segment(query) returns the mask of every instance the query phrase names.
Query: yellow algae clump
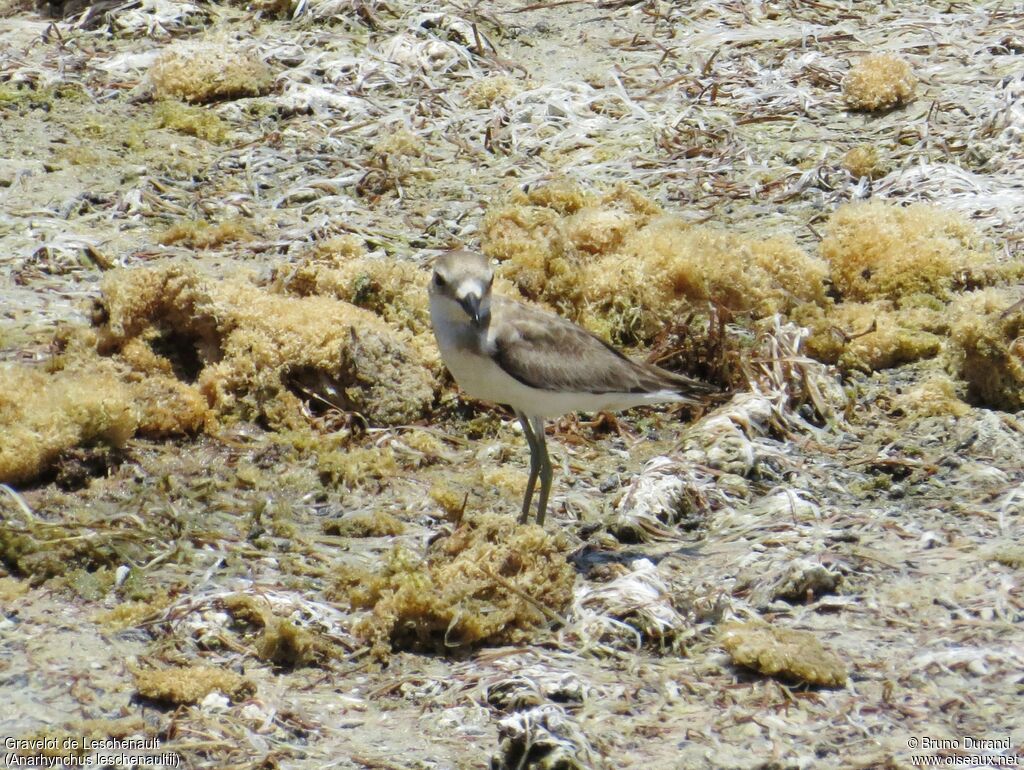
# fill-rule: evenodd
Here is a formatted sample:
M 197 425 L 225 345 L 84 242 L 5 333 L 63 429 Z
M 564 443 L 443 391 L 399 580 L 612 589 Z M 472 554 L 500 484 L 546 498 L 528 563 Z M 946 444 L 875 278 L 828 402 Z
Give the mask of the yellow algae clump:
M 467 494 L 456 490 L 443 483 L 435 483 L 428 491 L 429 498 L 439 506 L 447 519 L 454 519 L 462 515 L 467 501 Z
M 212 418 L 212 414 L 204 396 L 194 387 L 179 379 L 174 367 L 169 360 L 157 354 L 145 343 L 136 338 L 124 346 L 116 359 L 99 355 L 98 348 L 102 347 L 101 336 L 91 329 L 75 327 L 64 327 L 58 331 L 53 344 L 59 354 L 48 364 L 51 371 L 64 371 L 69 376 L 77 377 L 104 374 L 116 378 L 128 388 L 138 416 L 137 434 L 154 438 L 196 433 L 204 429 Z
M 1019 287 L 1009 288 L 990 288 L 965 294 L 956 300 L 950 309 L 953 318 L 950 342 L 950 360 L 954 374 L 968 383 L 968 396 L 987 406 L 1012 412 L 1024 409 L 1024 291 Z
M 283 19 L 292 15 L 295 9 L 296 2 L 293 0 L 253 0 L 249 7 L 271 18 Z
M 840 166 L 856 178 L 866 177 L 870 179 L 874 179 L 884 174 L 879 153 L 874 145 L 862 144 L 852 148 L 843 155 Z
M 984 247 L 974 226 L 959 214 L 922 203 L 903 207 L 879 199 L 840 206 L 827 222 L 819 253 L 828 263 L 831 279 L 840 300 L 835 306 L 800 306 L 791 317 L 812 330 L 805 349 L 821 361 L 838 364 L 843 369 L 869 371 L 887 368 L 937 355 L 946 346 L 952 315 L 948 306 L 964 289 L 1018 281 L 1024 274 L 1024 262 L 1000 259 Z
M 789 237 L 757 238 L 733 234 L 715 228 L 689 225 L 680 219 L 666 216 L 654 220 L 631 235 L 617 255 L 594 264 L 589 270 L 593 283 L 587 293 L 588 299 L 607 302 L 614 296 L 614 285 L 621 280 L 629 289 L 647 294 L 645 305 L 656 307 L 658 303 L 679 299 L 692 303 L 710 301 L 736 312 L 752 311 L 759 317 L 787 310 L 798 303 L 824 301 L 825 266 L 821 261 L 809 256 Z
M 296 668 L 323 664 L 338 655 L 338 648 L 326 635 L 314 628 L 300 626 L 290 619 L 274 615 L 269 602 L 252 594 L 238 593 L 223 598 L 220 603 L 237 624 L 262 629 L 262 633 L 257 642 L 257 656 L 262 660 L 271 662 L 283 667 Z
M 95 330 L 67 330 L 56 337 L 57 352 L 47 370 L 13 366 L 0 368 L 0 482 L 22 484 L 46 475 L 72 451 L 121 446 L 134 434 L 156 437 L 198 432 L 211 426 L 218 415 L 258 419 L 278 428 L 306 425 L 309 413 L 331 403 L 342 410 L 359 412 L 375 423 L 406 424 L 421 416 L 433 399 L 435 380 L 428 368 L 437 356 L 426 357 L 428 328 L 423 321 L 420 346 L 409 331 L 394 331 L 376 314 L 330 297 L 290 297 L 271 293 L 238 279 L 222 282 L 208 280 L 195 269 L 175 263 L 156 267 L 114 270 L 104 274 L 94 315 Z
M 138 426 L 139 416 L 130 388 L 109 371 L 51 373 L 25 366 L 0 366 L 0 483 L 23 484 L 47 473 L 63 452 L 76 447 L 101 445 L 118 448 L 133 436 Z
M 4 527 L 0 527 L 0 564 L 29 579 L 32 586 L 56 577 L 63 577 L 57 584 L 71 589 L 84 598 L 98 598 L 114 587 L 114 566 L 144 558 L 149 536 L 135 524 L 125 527 L 112 528 L 107 521 L 86 509 L 68 511 L 61 523 L 52 523 L 30 518 L 19 522 L 16 517 L 5 513 Z
M 242 593 L 236 593 L 224 597 L 220 600 L 220 604 L 231 616 L 236 623 L 259 628 L 264 628 L 273 616 L 272 608 L 266 599 L 252 594 Z
M 625 344 L 652 342 L 666 325 L 686 318 L 696 308 L 705 308 L 710 302 L 734 313 L 749 313 L 754 319 L 790 310 L 798 304 L 824 302 L 824 263 L 809 256 L 788 237 L 757 239 L 703 226 L 691 226 L 679 218 L 663 216 L 630 234 L 618 251 L 584 267 L 580 275 L 576 319 L 593 330 Z
M 338 518 L 326 522 L 323 527 L 325 534 L 346 537 L 381 537 L 398 535 L 404 532 L 404 523 L 385 511 L 377 510 L 372 512 L 364 511 L 351 511 Z
M 219 291 L 221 302 L 233 314 L 232 327 L 224 342 L 224 360 L 209 367 L 199 379 L 215 404 L 244 406 L 243 411 L 292 425 L 301 407 L 301 400 L 289 390 L 294 386 L 301 393 L 313 392 L 342 410 L 359 412 L 375 423 L 402 424 L 418 419 L 433 398 L 433 381 L 425 367 L 415 359 L 407 343 L 373 313 L 327 297 L 290 298 L 271 295 L 256 288 L 240 284 L 227 284 Z M 263 406 L 269 395 L 277 402 L 272 408 Z
M 296 264 L 278 270 L 275 276 L 275 285 L 288 292 L 302 296 L 331 296 L 374 312 L 392 325 L 418 335 L 431 331 L 427 295 L 428 271 L 412 263 L 368 256 L 354 239 L 340 238 L 320 244 Z
M 133 398 L 138 406 L 139 416 L 138 434 L 150 438 L 164 438 L 186 434 L 196 434 L 212 423 L 212 412 L 204 395 L 196 388 L 171 376 L 132 372 L 125 377 L 132 383 Z
M 161 591 L 151 600 L 124 601 L 118 604 L 114 608 L 98 613 L 93 619 L 98 623 L 112 630 L 122 630 L 137 625 L 147 619 L 154 617 L 171 602 L 166 591 Z
M 428 270 L 409 262 L 367 256 L 360 242 L 356 238 L 342 237 L 320 243 L 296 264 L 280 268 L 274 278 L 273 287 L 280 292 L 302 296 L 327 296 L 336 298 L 373 312 L 393 327 L 411 333 L 409 343 L 414 357 L 438 376 L 443 370 L 430 322 L 427 294 Z
M 563 178 L 535 186 L 521 195 L 525 196 L 516 200 L 524 203 L 549 209 L 561 215 L 566 215 L 574 213 L 595 200 L 595 196 L 585 191 L 581 186 L 569 179 Z
M 959 272 L 982 268 L 991 258 L 978 249 L 978 235 L 972 225 L 958 214 L 925 204 L 903 207 L 881 200 L 846 204 L 838 208 L 825 225 L 825 236 L 820 245 L 820 253 L 829 264 L 833 283 L 843 299 L 862 301 L 881 299 L 897 300 L 909 294 L 924 293 L 943 299 L 947 299 Z
M 18 598 L 27 593 L 29 589 L 29 584 L 27 580 L 23 581 L 9 576 L 0 577 L 0 601 L 4 606 L 8 606 Z
M 171 97 L 195 104 L 258 96 L 268 93 L 273 85 L 273 76 L 269 67 L 252 52 L 223 43 L 205 42 L 189 42 L 177 44 L 165 50 L 151 66 L 148 75 L 156 96 L 160 98 Z
M 850 109 L 866 111 L 886 110 L 907 103 L 913 98 L 917 82 L 909 63 L 903 59 L 889 54 L 875 54 L 864 57 L 849 70 L 842 83 L 844 101 Z
M 338 648 L 326 636 L 314 630 L 300 627 L 288 619 L 271 616 L 265 619 L 264 631 L 257 646 L 257 654 L 260 659 L 290 668 L 298 668 L 310 666 L 321 665 L 338 656 Z
M 792 239 L 780 237 L 761 239 L 689 224 L 681 218 L 665 215 L 656 204 L 622 185 L 604 196 L 591 195 L 563 184 L 553 190 L 549 186 L 514 195 L 510 203 L 493 209 L 485 216 L 482 241 L 485 252 L 502 262 L 501 271 L 529 298 L 545 302 L 592 329 L 623 342 L 650 342 L 666 323 L 699 304 L 715 303 L 735 312 L 748 312 L 758 317 L 786 311 L 804 302 L 824 303 L 826 267 L 822 261 L 806 254 Z
M 405 128 L 400 128 L 389 133 L 374 145 L 373 153 L 380 156 L 404 156 L 417 157 L 423 155 L 425 148 L 423 141 L 420 137 Z
M 504 99 L 516 93 L 519 89 L 516 81 L 507 76 L 494 76 L 474 79 L 464 92 L 466 100 L 472 107 L 479 109 L 485 109 L 490 107 L 496 102 Z
M 1010 568 L 1020 570 L 1024 570 L 1024 547 L 1018 546 L 1001 546 L 988 553 L 988 558 Z
M 176 100 L 164 100 L 154 106 L 154 118 L 157 126 L 218 144 L 225 143 L 231 134 L 229 125 L 211 109 L 199 106 L 192 106 Z
M 948 320 L 942 310 L 931 307 L 910 305 L 897 310 L 895 303 L 885 300 L 864 303 L 852 302 L 840 303 L 826 311 L 819 307 L 802 308 L 793 315 L 793 320 L 808 327 L 811 333 L 806 342 L 805 348 L 808 354 L 825 363 L 837 364 L 844 370 L 875 371 L 935 356 L 940 352 L 948 329 Z
M 155 731 L 139 714 L 116 719 L 85 719 L 67 726 L 75 737 L 88 736 L 94 739 L 115 738 L 121 739 L 135 735 L 152 735 Z
M 485 216 L 482 225 L 482 242 L 484 253 L 502 262 L 501 275 L 512 281 L 525 296 L 535 300 L 558 292 L 548 284 L 557 283 L 567 275 L 571 280 L 575 265 L 566 258 L 567 245 L 559 226 L 564 214 L 571 214 L 583 207 L 588 198 L 580 188 L 559 184 L 555 190 L 544 187 L 535 188 L 528 193 L 516 192 L 508 204 L 490 209 Z
M 480 645 L 515 643 L 527 640 L 536 628 L 558 617 L 571 601 L 575 572 L 566 560 L 567 543 L 536 526 L 518 526 L 512 516 L 486 515 L 463 521 L 451 536 L 436 542 L 425 560 L 400 547 L 392 552 L 384 569 L 374 574 L 354 569 L 342 575 L 336 590 L 348 599 L 354 609 L 370 610 L 354 629 L 383 658 L 393 649 L 420 649 L 434 651 Z
M 221 335 L 214 298 L 205 281 L 194 268 L 173 263 L 151 268 L 123 269 L 106 272 L 101 283 L 101 295 L 94 316 L 98 324 L 98 348 L 101 354 L 128 352 L 129 343 L 134 343 L 129 354 L 141 361 L 147 358 L 151 366 L 161 366 L 167 371 L 178 373 L 182 380 L 195 379 L 204 361 L 220 359 Z
M 959 417 L 969 414 L 970 408 L 958 396 L 956 383 L 947 375 L 940 373 L 934 373 L 930 377 L 900 393 L 895 394 L 892 399 L 893 410 L 915 418 L 930 416 L 942 416 L 951 415 Z
M 350 448 L 318 453 L 318 469 L 324 484 L 342 485 L 349 489 L 367 486 L 369 481 L 377 481 L 390 478 L 397 474 L 399 469 L 394 452 L 390 447 L 380 447 L 373 446 L 362 448 Z
M 579 251 L 588 254 L 602 254 L 619 249 L 628 234 L 636 228 L 635 218 L 632 214 L 620 210 L 597 207 L 584 208 L 569 216 L 563 223 L 563 230 L 566 240 Z
M 449 457 L 441 440 L 431 433 L 425 430 L 413 430 L 405 433 L 392 443 L 402 467 L 406 469 L 416 469 L 446 461 Z
M 157 242 L 163 245 L 181 244 L 185 246 L 197 249 L 210 249 L 227 243 L 252 238 L 251 234 L 242 223 L 237 220 L 232 220 L 216 224 L 212 224 L 201 220 L 190 220 L 177 223 L 169 227 L 157 236 Z
M 812 685 L 836 688 L 845 686 L 847 679 L 846 666 L 836 654 L 826 649 L 812 633 L 775 627 L 762 622 L 731 622 L 725 624 L 721 630 L 720 641 L 736 665 L 751 668 L 765 675 L 803 682 Z
M 261 419 L 276 427 L 296 427 L 305 423 L 307 410 L 329 403 L 343 410 L 358 411 L 372 421 L 389 424 L 410 422 L 421 414 L 433 398 L 433 378 L 410 348 L 406 336 L 394 331 L 372 313 L 328 297 L 291 297 L 274 294 L 239 279 L 218 282 L 202 278 L 196 270 L 176 263 L 153 268 L 111 271 L 102 282 L 100 347 L 106 354 L 128 353 L 137 360 L 147 357 L 136 344 L 141 342 L 185 383 L 194 384 L 218 414 L 232 414 L 249 419 Z
M 253 694 L 256 689 L 252 682 L 231 671 L 203 666 L 184 666 L 158 670 L 138 670 L 133 672 L 136 682 L 136 690 L 141 697 L 174 705 L 198 703 L 210 693 L 217 691 L 236 701 Z

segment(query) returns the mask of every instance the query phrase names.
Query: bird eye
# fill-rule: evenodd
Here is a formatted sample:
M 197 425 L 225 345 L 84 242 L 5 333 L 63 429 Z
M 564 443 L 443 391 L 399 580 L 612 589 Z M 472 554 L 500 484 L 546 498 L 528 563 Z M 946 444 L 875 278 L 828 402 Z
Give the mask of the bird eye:
M 435 273 L 434 278 L 434 283 L 436 287 L 441 288 L 445 286 L 446 282 L 444 278 L 438 273 Z

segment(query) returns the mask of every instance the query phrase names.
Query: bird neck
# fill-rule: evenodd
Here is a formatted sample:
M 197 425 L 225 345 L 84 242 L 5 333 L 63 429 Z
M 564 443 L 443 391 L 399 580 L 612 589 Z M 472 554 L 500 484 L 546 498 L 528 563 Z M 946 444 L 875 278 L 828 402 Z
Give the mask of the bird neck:
M 483 317 L 479 325 L 474 325 L 468 318 L 458 303 L 445 297 L 431 296 L 430 301 L 431 320 L 439 345 L 443 348 L 454 349 L 479 354 L 484 354 L 491 319 L 489 314 Z

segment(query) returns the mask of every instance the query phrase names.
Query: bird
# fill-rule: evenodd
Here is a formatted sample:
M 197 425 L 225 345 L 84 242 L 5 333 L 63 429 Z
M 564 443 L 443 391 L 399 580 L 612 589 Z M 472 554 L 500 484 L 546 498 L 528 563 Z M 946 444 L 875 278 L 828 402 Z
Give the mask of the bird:
M 697 404 L 701 395 L 717 390 L 708 383 L 631 359 L 606 341 L 569 320 L 535 306 L 493 293 L 494 271 L 486 256 L 466 249 L 454 249 L 436 258 L 428 290 L 431 324 L 443 362 L 461 389 L 472 398 L 509 406 L 515 412 L 530 449 L 530 469 L 519 524 L 527 523 L 536 484 L 541 481 L 535 523 L 543 525 L 554 474 L 546 446 L 545 419 L 577 411 L 616 411 L 642 405 L 671 402 Z

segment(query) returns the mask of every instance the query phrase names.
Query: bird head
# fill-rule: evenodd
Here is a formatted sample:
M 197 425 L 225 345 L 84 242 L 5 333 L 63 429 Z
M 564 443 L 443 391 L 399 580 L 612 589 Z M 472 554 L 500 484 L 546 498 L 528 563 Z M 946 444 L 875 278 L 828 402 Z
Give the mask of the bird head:
M 436 261 L 429 289 L 431 300 L 444 305 L 446 312 L 457 317 L 460 315 L 478 328 L 486 327 L 490 320 L 491 295 L 494 273 L 487 259 L 482 255 L 466 250 L 453 250 L 441 255 Z

